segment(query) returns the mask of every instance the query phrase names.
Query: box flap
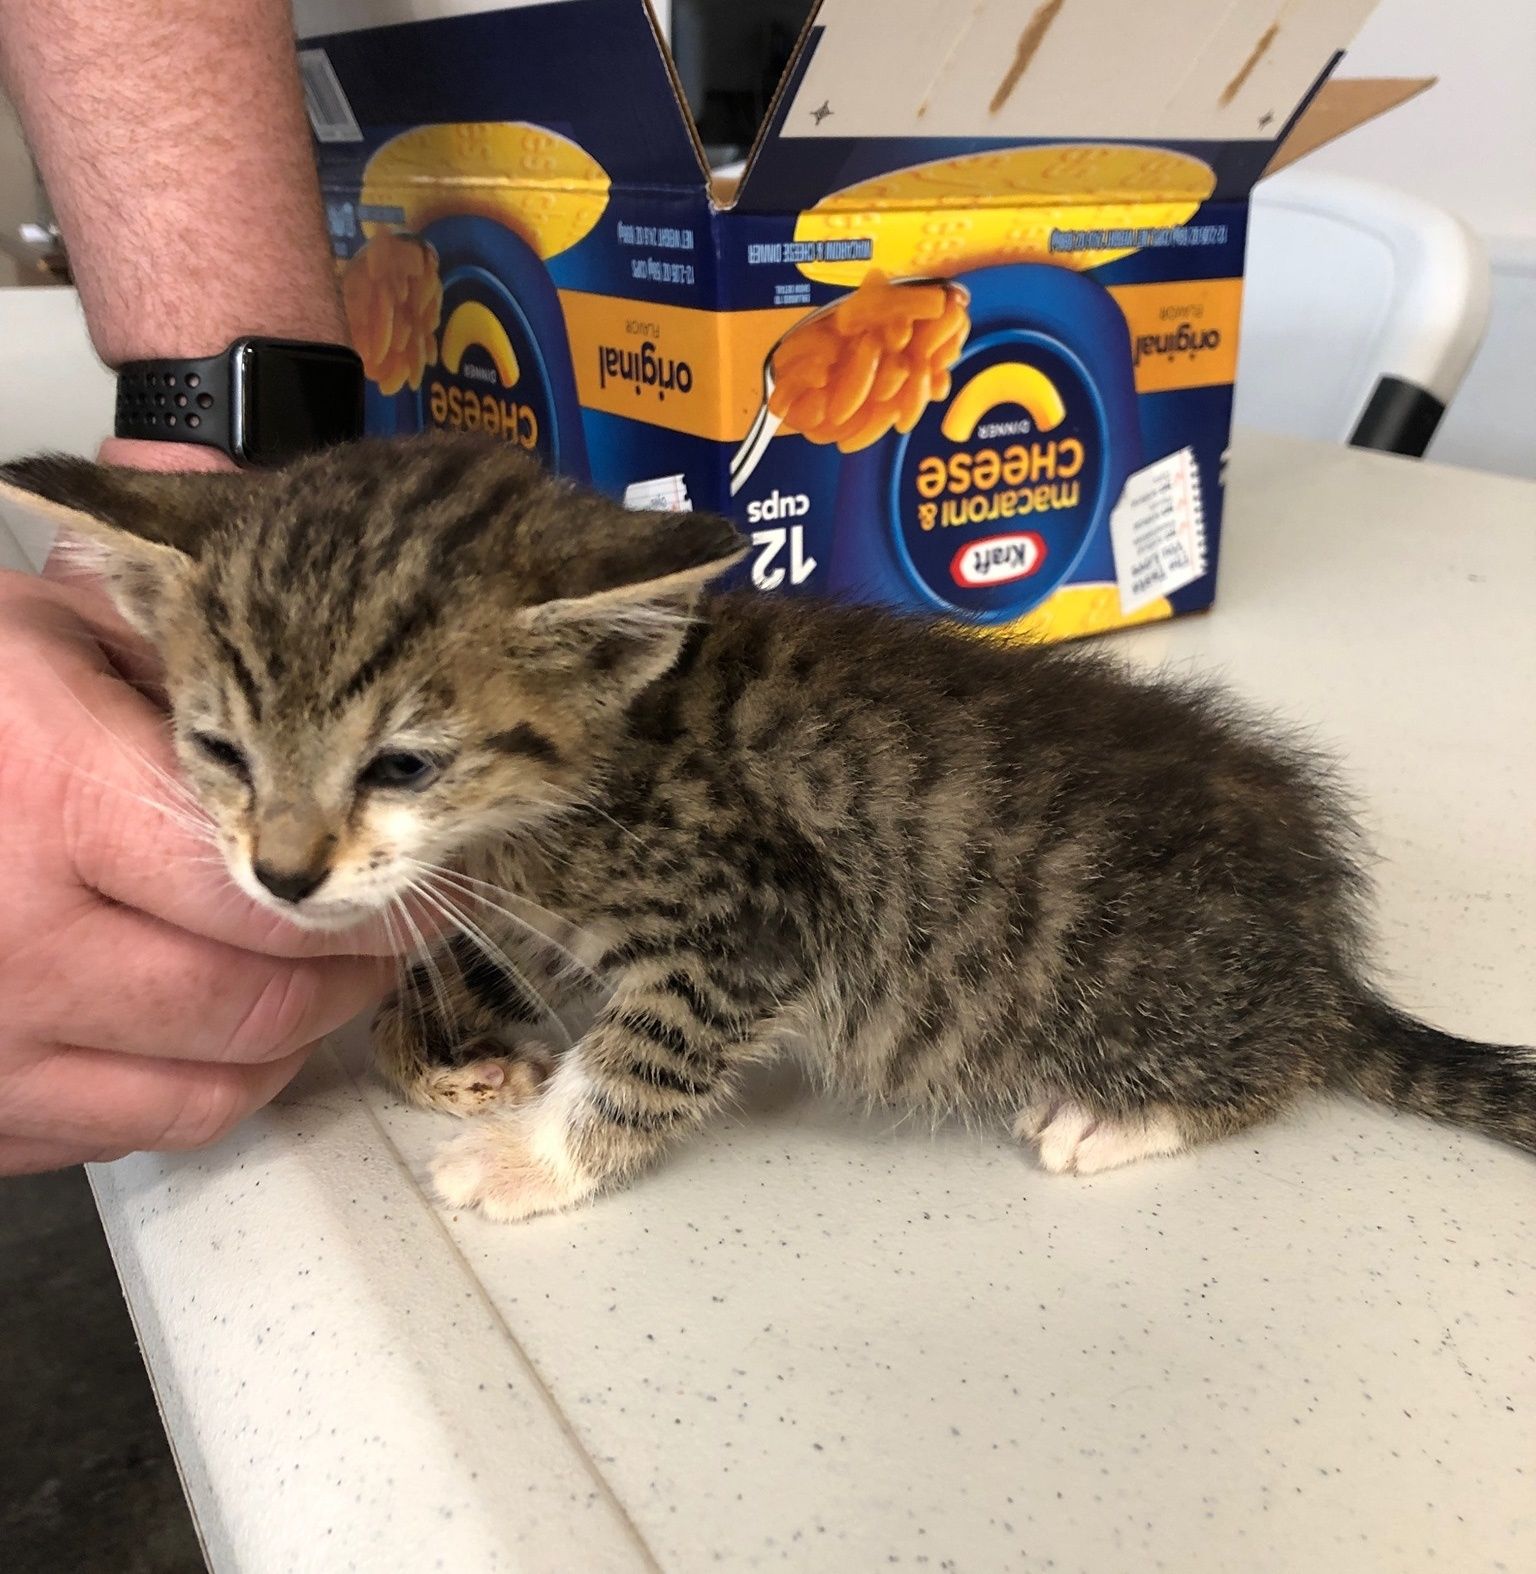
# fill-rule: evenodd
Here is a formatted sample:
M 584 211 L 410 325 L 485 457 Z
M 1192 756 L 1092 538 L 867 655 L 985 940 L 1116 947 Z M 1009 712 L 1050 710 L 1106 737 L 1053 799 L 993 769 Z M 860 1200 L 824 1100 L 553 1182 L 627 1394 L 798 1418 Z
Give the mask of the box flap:
M 704 164 L 666 52 L 644 0 L 296 0 L 295 15 L 310 110 L 325 162 L 357 157 L 403 129 L 436 124 L 532 123 L 566 138 L 590 156 L 613 186 L 687 187 L 698 192 L 706 182 Z M 527 170 L 508 174 L 509 181 L 536 183 L 537 175 Z
M 1332 58 L 1349 44 L 1375 0 L 1162 0 L 1132 6 L 1121 0 L 983 0 L 965 7 L 950 0 L 823 0 L 815 21 L 820 36 L 780 134 L 788 136 L 1063 138 L 1154 142 L 1219 141 L 1277 135 Z M 814 115 L 824 102 L 834 107 L 831 116 Z
M 1312 151 L 1425 91 L 1438 80 L 1434 77 L 1416 78 L 1335 78 L 1327 82 L 1307 105 L 1277 149 L 1264 171 L 1266 177 L 1310 154 Z
M 1376 0 L 1114 0 L 971 0 L 821 0 L 743 181 L 737 206 L 762 210 L 806 205 L 855 179 L 946 154 L 1047 142 L 1128 143 L 1197 153 L 1217 172 L 1216 195 L 1241 195 L 1259 175 L 1296 114 L 1374 7 Z M 876 143 L 892 156 L 872 159 Z

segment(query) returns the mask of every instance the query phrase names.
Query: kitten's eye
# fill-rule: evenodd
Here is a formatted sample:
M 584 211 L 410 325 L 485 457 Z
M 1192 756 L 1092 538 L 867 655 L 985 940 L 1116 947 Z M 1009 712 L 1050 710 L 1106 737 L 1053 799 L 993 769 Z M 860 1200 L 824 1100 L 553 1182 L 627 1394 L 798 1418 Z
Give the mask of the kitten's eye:
M 249 778 L 249 767 L 246 758 L 240 749 L 230 741 L 211 734 L 196 732 L 191 735 L 191 741 L 208 759 L 244 778 Z
M 437 760 L 422 754 L 408 751 L 390 751 L 376 756 L 359 775 L 358 781 L 361 786 L 410 790 L 423 788 L 440 773 L 441 765 Z

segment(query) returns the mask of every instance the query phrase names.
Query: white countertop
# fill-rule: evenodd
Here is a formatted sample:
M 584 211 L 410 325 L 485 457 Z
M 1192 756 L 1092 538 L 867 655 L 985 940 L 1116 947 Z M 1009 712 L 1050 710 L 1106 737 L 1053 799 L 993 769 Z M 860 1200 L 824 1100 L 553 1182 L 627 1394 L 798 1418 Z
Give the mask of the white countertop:
M 211 1562 L 222 1571 L 747 1570 L 1132 1571 L 1521 1571 L 1536 1568 L 1536 1161 L 1483 1139 L 1362 1106 L 1320 1102 L 1240 1139 L 1086 1181 L 1046 1176 L 1001 1135 L 919 1129 L 815 1103 L 784 1073 L 759 1081 L 736 1118 L 627 1190 L 574 1214 L 508 1227 L 445 1212 L 423 1190 L 424 1163 L 454 1122 L 404 1110 L 364 1073 L 356 1045 L 319 1055 L 288 1096 L 213 1151 L 181 1157 L 135 1156 L 91 1175 Z M 1509 1041 L 1536 1040 L 1536 485 L 1353 451 L 1247 435 L 1235 444 L 1217 611 L 1110 640 L 1137 661 L 1188 663 L 1305 722 L 1342 755 L 1378 851 L 1382 974 L 1401 1003 L 1456 1031 Z

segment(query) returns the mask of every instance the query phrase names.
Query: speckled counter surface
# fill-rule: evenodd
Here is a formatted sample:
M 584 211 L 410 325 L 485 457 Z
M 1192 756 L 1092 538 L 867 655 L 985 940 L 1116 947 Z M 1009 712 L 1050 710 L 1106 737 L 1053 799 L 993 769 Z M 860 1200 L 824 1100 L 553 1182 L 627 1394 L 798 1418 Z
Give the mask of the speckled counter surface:
M 355 1041 L 319 1056 L 286 1099 L 211 1153 L 125 1160 L 92 1176 L 212 1564 L 221 1571 L 743 1570 L 1174 1571 L 1525 1571 L 1536 1567 L 1536 1161 L 1481 1139 L 1355 1105 L 1319 1103 L 1239 1140 L 1083 1182 L 1045 1176 L 1003 1138 L 861 1118 L 810 1100 L 789 1072 L 767 1073 L 732 1121 L 632 1188 L 576 1214 L 507 1228 L 444 1213 L 424 1193 L 425 1160 L 453 1123 L 404 1110 L 368 1079 Z M 1536 620 L 1536 486 L 1301 443 L 1244 437 L 1235 448 L 1220 607 L 1214 615 L 1118 637 L 1113 646 L 1134 661 L 1189 663 L 1306 722 L 1343 755 L 1378 851 L 1382 972 L 1402 1003 L 1462 1032 L 1529 1043 L 1536 1035 Z

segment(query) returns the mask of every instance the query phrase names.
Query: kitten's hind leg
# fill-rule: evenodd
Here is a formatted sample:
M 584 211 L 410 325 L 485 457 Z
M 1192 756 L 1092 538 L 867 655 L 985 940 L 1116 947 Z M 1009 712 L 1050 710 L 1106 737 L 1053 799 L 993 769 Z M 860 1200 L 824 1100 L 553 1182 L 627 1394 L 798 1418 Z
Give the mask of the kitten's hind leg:
M 1131 1115 L 1098 1115 L 1077 1102 L 1065 1099 L 1032 1103 L 1018 1113 L 1012 1127 L 1015 1138 L 1034 1144 L 1042 1168 L 1052 1173 L 1086 1176 L 1128 1164 L 1140 1159 L 1177 1153 L 1188 1146 L 1190 1140 L 1173 1114 L 1157 1109 Z

